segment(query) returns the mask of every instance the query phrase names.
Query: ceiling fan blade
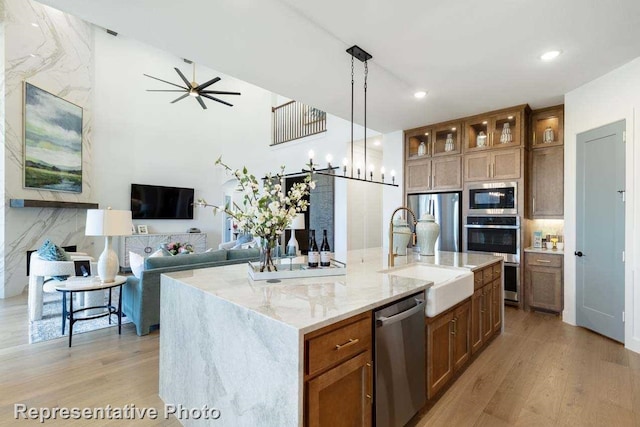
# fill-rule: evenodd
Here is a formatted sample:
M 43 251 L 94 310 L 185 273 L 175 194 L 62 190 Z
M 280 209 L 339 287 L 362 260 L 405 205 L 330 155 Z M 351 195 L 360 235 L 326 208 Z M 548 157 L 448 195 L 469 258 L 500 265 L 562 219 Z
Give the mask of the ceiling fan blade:
M 172 101 L 170 102 L 173 103 L 174 103 L 183 99 L 188 96 L 189 96 L 189 92 L 188 92 L 183 95 Z
M 200 96 L 199 96 L 197 97 L 196 98 L 196 99 L 200 104 L 203 109 L 207 109 L 206 105 L 205 104 Z
M 185 89 L 180 89 L 182 90 L 147 90 L 145 91 L 156 92 L 189 92 Z
M 222 79 L 220 77 L 216 77 L 198 86 L 198 87 L 195 89 L 199 91 L 217 82 Z
M 164 80 L 146 74 L 142 74 L 145 76 L 162 82 L 178 87 L 183 89 L 185 88 L 177 84 Z
M 229 103 L 224 101 L 217 98 L 204 93 L 201 93 L 200 96 L 205 97 L 207 98 L 218 102 L 229 106 L 233 106 L 233 105 Z
M 217 91 L 200 91 L 200 93 L 207 94 L 216 94 L 233 95 L 241 95 L 241 93 L 239 92 L 218 91 Z
M 184 82 L 187 86 L 189 88 L 191 88 L 191 84 L 189 81 L 180 70 L 176 67 L 174 67 L 175 71 L 179 74 L 180 77 Z

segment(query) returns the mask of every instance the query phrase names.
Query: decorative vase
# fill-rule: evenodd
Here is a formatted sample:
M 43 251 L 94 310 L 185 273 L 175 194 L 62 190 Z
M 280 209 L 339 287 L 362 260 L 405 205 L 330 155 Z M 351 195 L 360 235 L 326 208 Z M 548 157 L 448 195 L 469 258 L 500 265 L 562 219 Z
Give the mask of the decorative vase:
M 421 141 L 418 148 L 418 156 L 424 156 L 426 153 L 426 145 L 424 141 Z
M 440 227 L 435 221 L 435 219 L 433 215 L 427 213 L 423 214 L 416 227 L 417 243 L 420 248 L 420 255 L 435 255 L 435 243 L 440 233 Z
M 500 138 L 500 143 L 507 143 L 512 142 L 512 136 L 511 132 L 510 125 L 508 122 L 504 122 L 502 132 Z
M 448 133 L 447 136 L 445 143 L 445 148 L 444 148 L 446 152 L 449 152 L 454 150 L 453 134 L 452 133 Z
M 554 140 L 554 132 L 552 128 L 550 127 L 546 127 L 543 133 L 543 143 L 552 143 Z
M 407 246 L 411 238 L 412 233 L 410 228 L 406 220 L 407 219 L 399 218 L 393 221 L 393 237 L 394 245 L 393 252 L 401 256 L 407 256 Z
M 277 268 L 274 263 L 273 258 L 275 254 L 276 250 L 277 240 L 275 237 L 262 237 L 260 247 L 260 272 L 264 272 L 265 269 L 270 272 L 271 271 L 277 271 Z
M 477 136 L 476 141 L 476 146 L 479 147 L 483 147 L 486 145 L 487 135 L 483 132 L 485 131 L 480 131 Z

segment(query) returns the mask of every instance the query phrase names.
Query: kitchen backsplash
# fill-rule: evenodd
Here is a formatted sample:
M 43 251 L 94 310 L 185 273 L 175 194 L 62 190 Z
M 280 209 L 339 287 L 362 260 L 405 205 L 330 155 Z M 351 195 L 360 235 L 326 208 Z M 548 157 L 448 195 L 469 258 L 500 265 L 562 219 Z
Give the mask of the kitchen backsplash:
M 555 235 L 562 236 L 562 241 L 564 241 L 564 220 L 550 219 L 538 219 L 536 220 L 531 220 L 530 227 L 531 233 L 538 231 L 542 231 L 542 237 L 544 238 L 548 235 Z M 533 241 L 533 235 L 528 237 Z

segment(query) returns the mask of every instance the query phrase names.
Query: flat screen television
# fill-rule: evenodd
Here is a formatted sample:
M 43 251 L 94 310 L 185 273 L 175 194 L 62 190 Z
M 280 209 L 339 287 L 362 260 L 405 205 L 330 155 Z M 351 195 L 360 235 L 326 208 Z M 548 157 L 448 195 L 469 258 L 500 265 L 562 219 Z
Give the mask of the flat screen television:
M 189 188 L 171 187 L 137 184 L 131 184 L 131 210 L 133 219 L 193 219 L 194 188 Z

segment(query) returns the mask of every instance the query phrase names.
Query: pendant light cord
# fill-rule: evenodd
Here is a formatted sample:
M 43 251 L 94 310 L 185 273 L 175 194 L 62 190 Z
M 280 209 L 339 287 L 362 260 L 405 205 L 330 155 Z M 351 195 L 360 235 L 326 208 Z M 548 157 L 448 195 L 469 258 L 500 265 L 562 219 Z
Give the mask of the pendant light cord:
M 367 88 L 368 66 L 366 59 L 364 62 L 364 122 L 364 158 L 365 178 L 366 180 L 367 160 Z
M 354 148 L 353 143 L 354 143 L 353 139 L 354 135 L 353 133 L 354 119 L 354 57 L 352 53 L 351 58 L 351 161 L 350 159 L 351 165 L 351 178 L 353 178 L 354 163 Z

